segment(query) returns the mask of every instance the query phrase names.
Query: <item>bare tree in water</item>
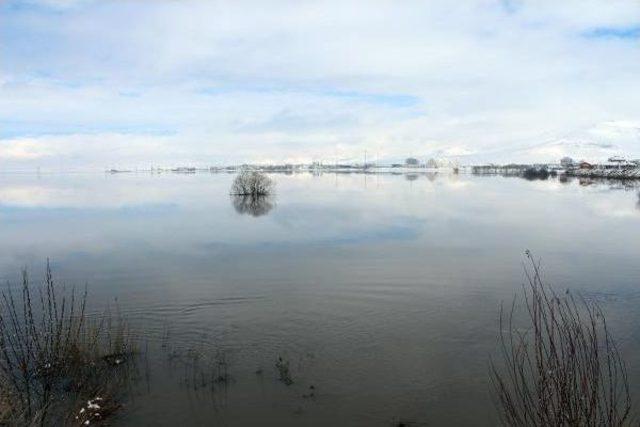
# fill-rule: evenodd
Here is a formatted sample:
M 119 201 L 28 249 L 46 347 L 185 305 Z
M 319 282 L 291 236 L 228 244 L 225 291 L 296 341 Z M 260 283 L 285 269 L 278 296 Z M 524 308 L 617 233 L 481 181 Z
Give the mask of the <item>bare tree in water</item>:
M 527 251 L 529 266 L 525 268 L 527 283 L 523 286 L 526 326 L 518 327 L 517 306 L 515 299 L 509 313 L 500 312 L 500 347 L 502 364 L 491 363 L 491 380 L 502 423 L 509 426 L 618 426 L 631 425 L 631 404 L 626 367 L 610 332 L 603 313 L 597 304 L 582 297 L 575 297 L 568 291 L 561 296 L 542 281 L 540 266 Z
M 264 174 L 257 171 L 252 171 L 244 170 L 237 175 L 232 185 L 231 191 L 231 195 L 236 196 L 248 196 L 255 197 L 268 196 L 273 194 L 275 187 L 274 181 Z

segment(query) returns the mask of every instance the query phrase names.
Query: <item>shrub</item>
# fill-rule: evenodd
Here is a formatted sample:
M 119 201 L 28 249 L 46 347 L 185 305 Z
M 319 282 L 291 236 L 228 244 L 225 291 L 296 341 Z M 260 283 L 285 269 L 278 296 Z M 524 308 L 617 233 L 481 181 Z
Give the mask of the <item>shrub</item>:
M 128 378 L 130 362 L 133 356 L 133 344 L 126 324 L 119 318 L 114 322 L 108 313 L 90 321 L 85 312 L 87 297 L 86 288 L 82 295 L 76 295 L 75 288 L 59 296 L 48 261 L 43 286 L 33 293 L 27 272 L 23 270 L 21 292 L 16 297 L 10 287 L 0 295 L 0 393 L 3 397 L 0 423 L 9 420 L 17 425 L 34 424 L 60 425 L 70 422 L 86 424 L 102 420 L 118 408 L 117 397 L 119 385 Z
M 500 310 L 500 348 L 503 364 L 499 367 L 491 361 L 491 378 L 502 422 L 509 426 L 621 426 L 631 424 L 631 407 L 626 367 L 609 330 L 602 311 L 595 303 L 568 293 L 560 295 L 542 281 L 540 267 L 527 251 L 530 266 L 525 270 L 528 283 L 524 287 L 524 305 L 528 327 L 518 328 L 515 321 L 516 303 L 515 299 L 507 316 Z
M 549 179 L 550 174 L 546 167 L 541 168 L 529 167 L 524 170 L 522 177 L 523 176 L 525 179 L 532 180 L 538 179 L 543 180 Z
M 237 175 L 232 185 L 231 191 L 231 195 L 238 196 L 249 196 L 253 197 L 268 196 L 274 192 L 275 183 L 269 177 L 262 173 L 255 171 L 244 170 Z

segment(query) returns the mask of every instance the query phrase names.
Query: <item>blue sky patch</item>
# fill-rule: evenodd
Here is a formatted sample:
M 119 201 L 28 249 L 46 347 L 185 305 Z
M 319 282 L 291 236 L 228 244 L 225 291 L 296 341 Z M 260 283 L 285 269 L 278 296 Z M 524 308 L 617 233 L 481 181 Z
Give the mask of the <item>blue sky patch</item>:
M 330 88 L 306 87 L 296 87 L 295 85 L 283 86 L 268 86 L 233 84 L 226 84 L 221 86 L 209 87 L 198 89 L 197 93 L 213 96 L 225 95 L 235 92 L 274 93 L 299 93 L 325 97 L 344 99 L 344 100 L 385 106 L 395 108 L 407 108 L 417 106 L 421 101 L 420 97 L 406 94 L 351 91 Z
M 640 39 L 640 24 L 634 26 L 620 27 L 601 27 L 595 28 L 584 33 L 587 38 L 602 38 L 609 39 L 613 38 L 618 39 Z

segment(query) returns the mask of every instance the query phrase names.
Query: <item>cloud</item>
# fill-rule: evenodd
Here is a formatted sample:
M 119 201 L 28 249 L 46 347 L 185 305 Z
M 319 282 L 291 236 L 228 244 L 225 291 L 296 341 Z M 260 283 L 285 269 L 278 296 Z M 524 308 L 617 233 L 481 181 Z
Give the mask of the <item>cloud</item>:
M 49 155 L 48 147 L 36 140 L 30 139 L 25 139 L 9 142 L 4 142 L 0 147 L 0 159 L 14 161 L 18 161 L 40 159 Z
M 145 160 L 152 158 L 158 158 L 168 162 L 186 160 L 181 157 L 184 153 L 177 141 L 170 137 L 129 134 L 104 133 L 102 134 L 79 134 L 49 135 L 30 137 L 17 137 L 0 141 L 0 159 L 25 167 L 33 168 L 42 166 L 48 169 L 63 167 L 70 168 L 81 166 L 101 169 L 122 164 L 148 164 Z
M 444 154 L 474 161 L 499 159 L 514 160 L 531 155 L 551 161 L 558 152 L 570 152 L 578 141 L 611 144 L 622 150 L 636 150 L 637 136 L 605 124 L 639 122 L 634 94 L 640 92 L 640 46 L 634 38 L 640 21 L 640 5 L 635 2 L 575 1 L 554 2 L 481 0 L 420 2 L 352 1 L 291 2 L 282 0 L 233 2 L 183 1 L 31 1 L 29 7 L 15 7 L 16 1 L 0 6 L 0 59 L 0 145 L 4 158 L 17 167 L 37 161 L 81 165 L 102 163 L 106 152 L 112 164 L 176 161 L 205 162 L 346 158 L 359 159 L 365 149 L 387 159 Z M 16 155 L 19 140 L 44 146 L 23 148 L 38 157 Z M 61 147 L 73 147 L 74 156 Z M 555 148 L 541 149 L 541 143 Z
M 597 138 L 610 141 L 612 140 L 623 141 L 631 144 L 634 143 L 640 143 L 640 121 L 611 121 L 607 122 L 601 123 L 588 130 L 588 132 Z

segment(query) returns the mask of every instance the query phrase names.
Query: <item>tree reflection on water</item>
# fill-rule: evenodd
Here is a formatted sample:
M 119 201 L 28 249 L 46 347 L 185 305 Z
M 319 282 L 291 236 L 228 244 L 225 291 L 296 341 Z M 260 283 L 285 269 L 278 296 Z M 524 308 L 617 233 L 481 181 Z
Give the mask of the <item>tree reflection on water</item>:
M 271 196 L 236 195 L 232 197 L 232 204 L 237 213 L 242 214 L 247 214 L 256 217 L 262 216 L 267 214 L 274 208 L 274 202 Z

